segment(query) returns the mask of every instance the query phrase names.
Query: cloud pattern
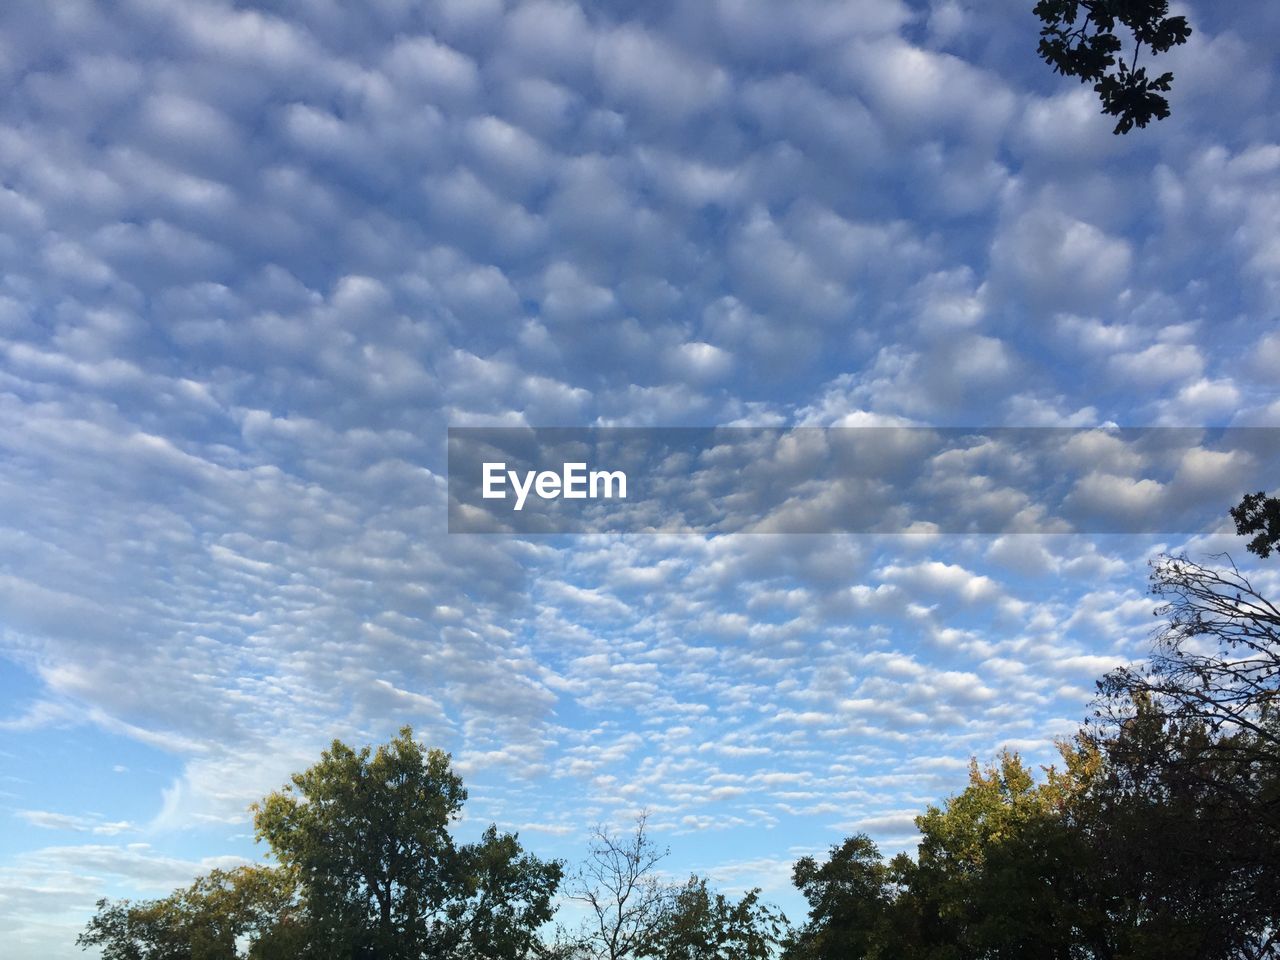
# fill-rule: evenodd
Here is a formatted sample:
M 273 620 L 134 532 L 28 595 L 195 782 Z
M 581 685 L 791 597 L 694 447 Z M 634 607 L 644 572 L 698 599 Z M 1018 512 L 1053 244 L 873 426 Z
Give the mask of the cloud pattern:
M 724 0 L 662 3 L 462 0 L 230 4 L 218 0 L 16 1 L 0 11 L 0 257 L 0 750 L 6 758 L 0 848 L 0 936 L 23 957 L 79 956 L 70 941 L 97 895 L 151 895 L 210 867 L 253 855 L 244 806 L 312 758 L 329 737 L 376 740 L 406 721 L 453 753 L 471 788 L 470 820 L 497 819 L 551 854 L 579 855 L 586 825 L 647 808 L 678 850 L 672 866 L 782 891 L 788 860 L 860 828 L 898 847 L 911 842 L 910 812 L 960 783 L 965 758 L 1011 744 L 1038 758 L 1083 715 L 1097 674 L 1140 653 L 1151 620 L 1142 561 L 1163 544 L 1150 538 L 873 536 L 495 538 L 446 534 L 446 426 L 1280 425 L 1274 307 L 1280 288 L 1280 129 L 1268 43 L 1280 22 L 1266 3 L 1192 8 L 1193 40 L 1167 58 L 1178 79 L 1172 120 L 1116 139 L 1087 91 L 1062 83 L 1033 58 L 1035 23 L 1025 3 Z

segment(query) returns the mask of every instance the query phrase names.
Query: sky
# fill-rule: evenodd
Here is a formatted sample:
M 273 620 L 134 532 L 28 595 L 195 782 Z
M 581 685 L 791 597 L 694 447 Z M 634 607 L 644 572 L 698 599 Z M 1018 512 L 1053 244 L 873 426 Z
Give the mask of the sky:
M 478 535 L 447 532 L 446 429 L 452 426 L 1280 426 L 1280 115 L 1274 54 L 1280 7 L 1260 1 L 1187 7 L 1193 38 L 1155 63 L 1176 73 L 1170 119 L 1116 138 L 1090 90 L 1039 62 L 1031 0 L 807 0 L 226 2 L 222 0 L 10 0 L 0 6 L 0 745 L 0 942 L 13 960 L 82 956 L 73 941 L 100 896 L 159 897 L 205 870 L 261 858 L 246 807 L 316 759 L 331 739 L 376 744 L 408 722 L 424 742 L 449 750 L 471 793 L 460 836 L 496 821 L 540 855 L 581 858 L 592 823 L 624 824 L 645 808 L 673 878 L 698 869 L 727 890 L 761 886 L 796 917 L 790 863 L 864 830 L 889 851 L 912 848 L 913 814 L 963 787 L 968 761 L 1008 747 L 1039 763 L 1087 716 L 1095 678 L 1144 654 L 1153 622 L 1146 563 L 1159 550 L 1243 551 L 1224 514 L 1244 490 L 1207 484 L 1218 526 L 1178 537 L 1098 535 Z

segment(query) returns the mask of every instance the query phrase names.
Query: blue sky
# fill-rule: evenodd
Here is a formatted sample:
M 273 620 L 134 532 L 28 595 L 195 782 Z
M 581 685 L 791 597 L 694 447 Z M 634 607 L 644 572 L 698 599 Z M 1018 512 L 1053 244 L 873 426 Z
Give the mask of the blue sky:
M 1280 426 L 1280 123 L 1273 56 L 1280 9 L 1263 1 L 1185 7 L 1196 33 L 1162 61 L 1176 73 L 1172 119 L 1117 139 L 1088 89 L 1053 75 L 1036 58 L 1031 0 L 920 3 L 721 0 L 661 3 L 462 0 L 234 4 L 212 0 L 15 0 L 0 16 L 0 730 L 0 937 L 10 958 L 77 957 L 72 941 L 99 896 L 158 896 L 203 870 L 256 856 L 245 806 L 315 758 L 328 740 L 381 741 L 405 722 L 452 753 L 472 792 L 464 833 L 494 819 L 544 855 L 580 856 L 591 822 L 624 822 L 646 807 L 675 876 L 697 868 L 727 887 L 760 886 L 785 903 L 789 863 L 862 829 L 893 850 L 911 845 L 911 815 L 963 784 L 967 759 L 1010 745 L 1039 760 L 1085 715 L 1095 677 L 1142 652 L 1152 620 L 1144 563 L 1158 549 L 1240 547 L 1221 532 L 1186 541 L 1098 536 L 484 537 L 446 534 L 445 428 L 494 425 Z

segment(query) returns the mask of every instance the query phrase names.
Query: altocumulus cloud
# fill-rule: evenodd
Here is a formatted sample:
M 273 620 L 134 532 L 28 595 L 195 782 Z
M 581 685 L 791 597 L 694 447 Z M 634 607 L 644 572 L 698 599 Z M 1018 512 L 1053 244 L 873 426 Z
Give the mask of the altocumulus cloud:
M 314 757 L 327 738 L 380 739 L 404 721 L 455 753 L 473 791 L 471 814 L 535 832 L 549 854 L 578 855 L 585 824 L 651 808 L 654 828 L 680 834 L 678 868 L 718 869 L 735 883 L 785 887 L 785 861 L 863 827 L 896 844 L 910 841 L 904 813 L 958 785 L 965 757 L 1013 742 L 1038 758 L 1080 716 L 1096 673 L 1141 652 L 1149 617 L 1141 566 L 1153 541 L 823 536 L 506 539 L 446 535 L 444 457 L 447 425 L 1278 424 L 1276 342 L 1264 334 L 1280 283 L 1280 169 L 1270 4 L 1192 8 L 1193 41 L 1169 56 L 1179 78 L 1173 120 L 1117 140 L 1090 101 L 1036 63 L 1029 3 L 607 2 L 265 3 L 17 0 L 0 11 L 0 252 L 0 636 L 3 750 L 0 934 L 14 957 L 78 956 L 70 942 L 97 895 L 150 894 L 251 854 L 244 805 Z M 1212 464 L 1190 462 L 1170 498 L 1215 495 Z

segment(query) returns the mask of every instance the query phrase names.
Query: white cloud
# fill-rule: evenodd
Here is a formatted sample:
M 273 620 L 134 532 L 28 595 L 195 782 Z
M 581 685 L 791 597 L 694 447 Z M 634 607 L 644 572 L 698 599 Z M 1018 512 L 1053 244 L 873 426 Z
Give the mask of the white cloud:
M 1142 653 L 1151 608 L 1141 589 L 1148 541 L 1084 543 L 1059 537 L 851 536 L 480 538 L 445 533 L 444 427 L 469 423 L 942 425 L 1280 422 L 1274 397 L 1277 148 L 1270 62 L 1233 14 L 1177 53 L 1174 118 L 1117 141 L 1088 90 L 1007 59 L 1028 41 L 999 5 L 679 3 L 661 7 L 483 0 L 278 7 L 186 0 L 162 5 L 7 5 L 0 12 L 0 73 L 9 82 L 0 124 L 0 339 L 0 652 L 13 676 L 5 744 L 87 745 L 86 793 L 106 780 L 120 810 L 13 785 L 22 838 L 0 867 L 4 940 L 23 958 L 65 954 L 97 895 L 155 895 L 224 860 L 157 852 L 203 845 L 248 855 L 244 806 L 314 758 L 329 739 L 381 740 L 406 720 L 453 753 L 473 792 L 469 816 L 522 826 L 556 855 L 576 854 L 583 817 L 616 818 L 649 802 L 684 843 L 719 835 L 678 863 L 785 892 L 787 864 L 861 822 L 909 844 L 906 812 L 963 784 L 965 758 L 1017 741 L 1046 752 L 1063 718 L 1080 715 L 1094 673 Z M 1223 499 L 1239 464 L 1205 450 L 1167 464 L 1159 482 L 1098 433 L 1063 448 L 1065 467 L 1095 471 L 1076 491 L 1080 510 L 1123 513 Z M 1016 512 L 1022 504 L 997 486 L 954 489 L 976 510 Z M 58 831 L 141 843 L 43 847 Z M 800 451 L 768 466 L 791 483 L 809 463 Z M 887 460 L 907 454 L 888 441 L 862 451 Z

